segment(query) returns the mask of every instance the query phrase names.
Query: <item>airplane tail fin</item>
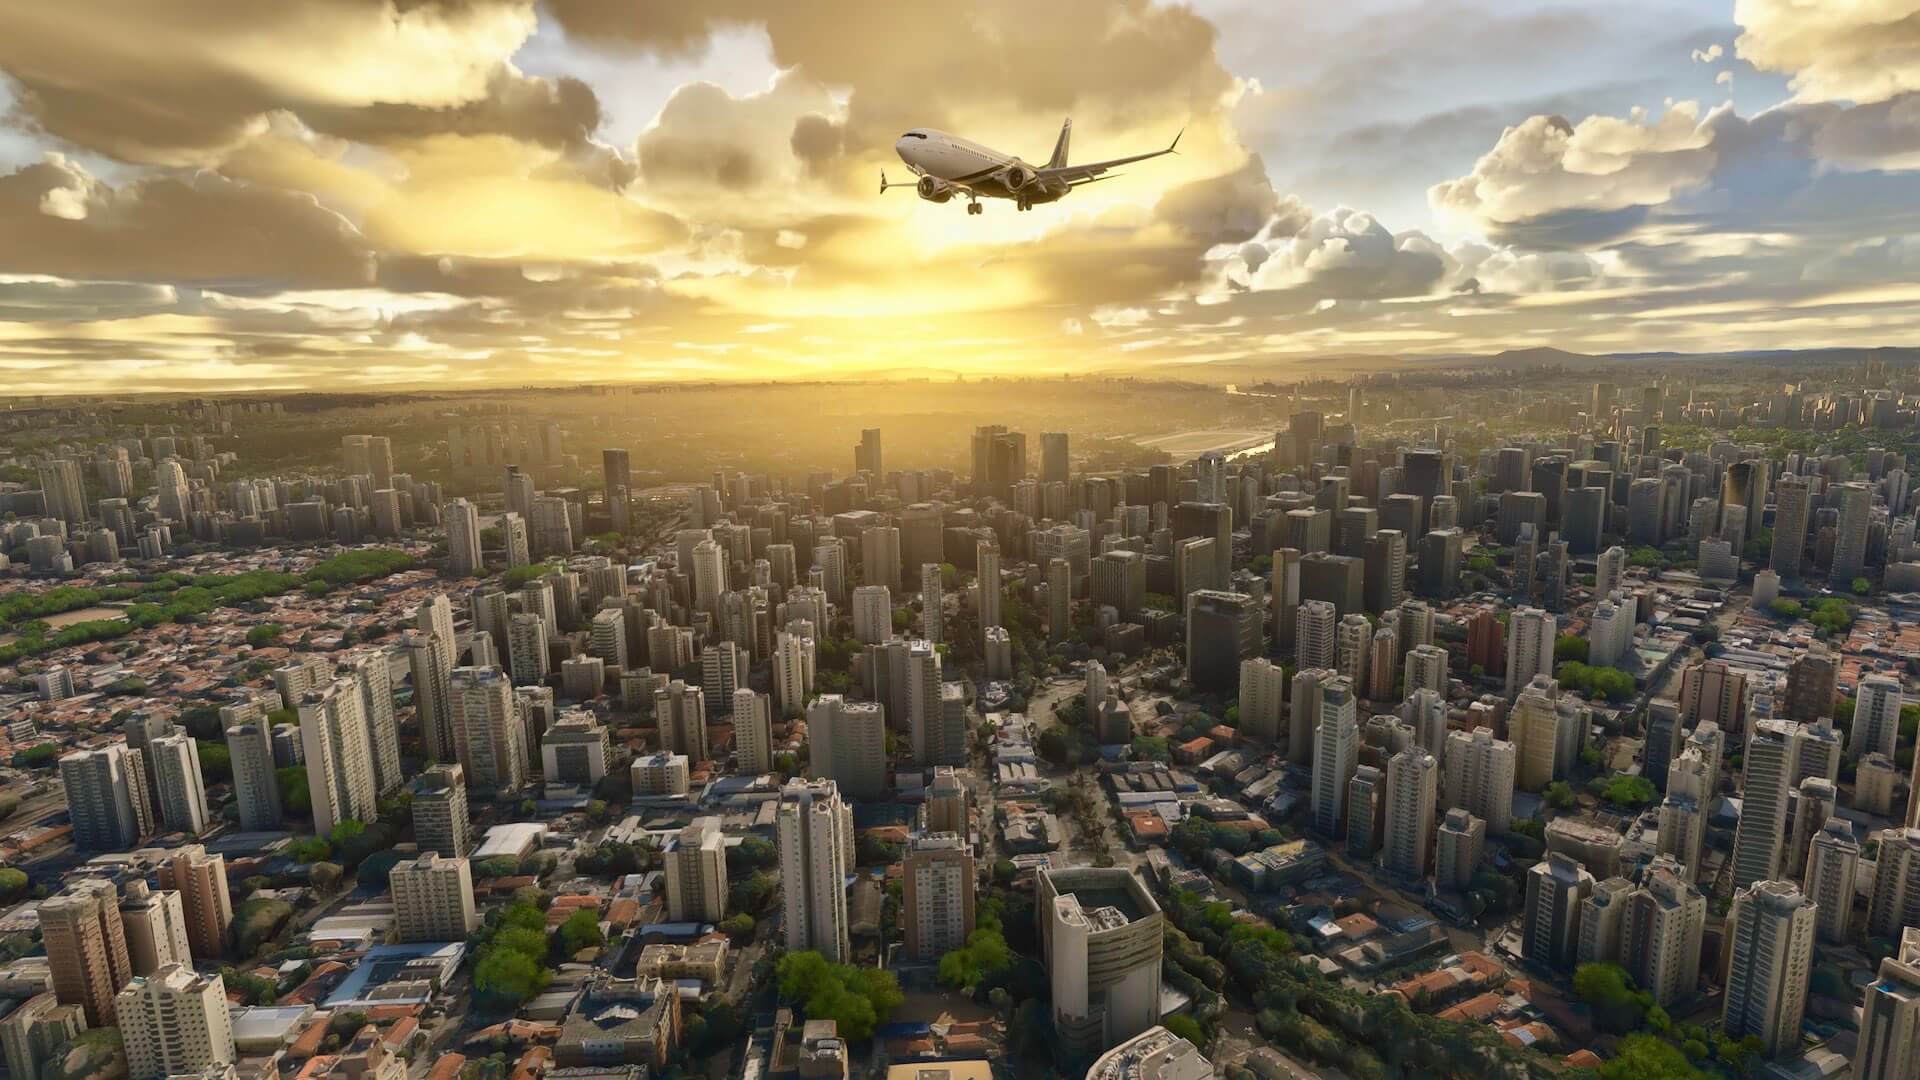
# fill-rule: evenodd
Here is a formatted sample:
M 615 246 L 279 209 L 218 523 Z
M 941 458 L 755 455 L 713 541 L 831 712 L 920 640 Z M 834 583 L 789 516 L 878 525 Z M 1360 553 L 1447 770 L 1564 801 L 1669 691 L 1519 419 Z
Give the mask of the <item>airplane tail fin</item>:
M 1063 124 L 1054 149 L 1046 167 L 1051 168 L 1060 168 L 1068 165 L 1068 156 L 1072 122 L 1069 117 Z

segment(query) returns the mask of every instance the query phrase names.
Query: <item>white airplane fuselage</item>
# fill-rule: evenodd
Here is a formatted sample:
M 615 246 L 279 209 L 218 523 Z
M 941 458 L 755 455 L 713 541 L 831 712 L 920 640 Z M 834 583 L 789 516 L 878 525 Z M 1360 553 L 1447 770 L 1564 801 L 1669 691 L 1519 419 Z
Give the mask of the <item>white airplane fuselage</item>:
M 1017 200 L 1024 206 L 1055 201 L 1071 189 L 1069 183 L 1035 176 L 1035 167 L 1017 158 L 963 138 L 932 129 L 915 129 L 896 140 L 896 153 L 921 180 L 923 198 L 930 191 L 964 194 Z M 957 185 L 951 190 L 943 185 Z

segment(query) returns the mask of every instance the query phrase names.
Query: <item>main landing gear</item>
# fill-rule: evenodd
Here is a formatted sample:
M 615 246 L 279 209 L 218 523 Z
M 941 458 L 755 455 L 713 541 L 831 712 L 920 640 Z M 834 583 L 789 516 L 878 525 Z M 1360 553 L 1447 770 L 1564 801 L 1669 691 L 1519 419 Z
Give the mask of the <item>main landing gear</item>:
M 983 206 L 976 201 L 970 201 L 967 207 L 967 213 L 970 215 L 977 215 L 983 213 Z

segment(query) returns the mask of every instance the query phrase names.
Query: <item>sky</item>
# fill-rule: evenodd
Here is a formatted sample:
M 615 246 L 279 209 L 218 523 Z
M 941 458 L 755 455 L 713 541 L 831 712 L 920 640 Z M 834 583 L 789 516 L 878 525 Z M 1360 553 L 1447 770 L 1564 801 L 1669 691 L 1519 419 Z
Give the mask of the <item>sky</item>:
M 190 0 L 0 0 L 0 394 L 360 390 L 633 381 L 1129 371 L 1204 377 L 1207 361 L 1276 366 L 1290 375 L 1338 374 L 1341 355 L 1467 355 L 1544 345 L 1591 353 L 1913 345 L 1920 316 L 1920 0 L 1431 0 L 1105 0 L 856 3 L 836 0 L 277 0 L 268 4 Z M 1069 116 L 1076 161 L 1156 150 L 1184 128 L 1178 151 L 1029 212 L 995 201 L 979 216 L 877 187 L 901 131 L 932 126 L 1041 162 Z

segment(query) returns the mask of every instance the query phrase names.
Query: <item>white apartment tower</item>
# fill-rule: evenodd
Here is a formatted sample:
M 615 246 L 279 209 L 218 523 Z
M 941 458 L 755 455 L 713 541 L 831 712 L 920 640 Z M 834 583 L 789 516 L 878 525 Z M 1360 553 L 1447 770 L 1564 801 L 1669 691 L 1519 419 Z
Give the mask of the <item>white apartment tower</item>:
M 782 788 L 776 819 L 786 943 L 789 951 L 818 950 L 829 962 L 842 963 L 850 956 L 845 880 L 853 856 L 853 833 L 851 812 L 831 780 L 793 781 Z
M 1817 915 L 1815 903 L 1790 882 L 1765 880 L 1737 889 L 1726 921 L 1724 946 L 1730 957 L 1724 998 L 1723 1029 L 1727 1037 L 1738 1040 L 1750 1035 L 1759 1038 L 1766 1056 L 1774 1059 L 1798 1047 L 1811 971 Z

